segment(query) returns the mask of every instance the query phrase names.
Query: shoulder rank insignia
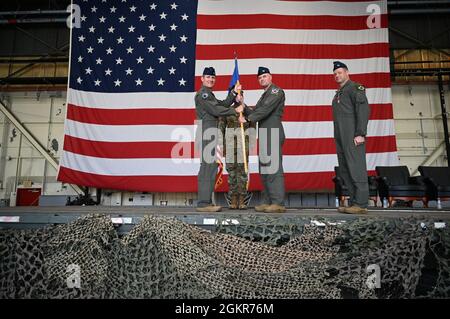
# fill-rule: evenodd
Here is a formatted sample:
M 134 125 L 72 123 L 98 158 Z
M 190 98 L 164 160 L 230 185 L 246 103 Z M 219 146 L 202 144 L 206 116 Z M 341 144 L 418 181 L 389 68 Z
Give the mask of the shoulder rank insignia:
M 277 88 L 273 88 L 271 91 L 272 94 L 277 94 L 279 91 L 279 89 Z
M 365 87 L 361 85 L 360 85 L 356 87 L 358 88 L 356 89 L 363 91 L 365 90 Z
M 208 93 L 204 92 L 205 93 L 202 93 L 201 97 L 202 95 L 202 99 L 207 99 L 208 97 Z

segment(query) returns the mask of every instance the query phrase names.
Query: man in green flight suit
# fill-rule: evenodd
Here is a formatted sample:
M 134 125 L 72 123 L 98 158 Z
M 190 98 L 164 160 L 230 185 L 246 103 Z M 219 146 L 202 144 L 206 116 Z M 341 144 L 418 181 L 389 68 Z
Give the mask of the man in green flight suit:
M 201 78 L 202 86 L 195 96 L 195 104 L 197 119 L 196 145 L 198 150 L 201 150 L 200 158 L 201 162 L 198 177 L 198 201 L 196 210 L 200 212 L 217 212 L 221 210 L 221 206 L 214 206 L 212 203 L 212 194 L 214 190 L 215 179 L 218 167 L 215 154 L 217 142 L 218 130 L 218 118 L 222 116 L 229 116 L 243 111 L 243 106 L 241 105 L 236 108 L 230 108 L 237 96 L 237 92 L 241 89 L 240 85 L 234 87 L 229 93 L 226 99 L 222 101 L 218 100 L 212 91 L 216 81 L 215 70 L 211 67 L 206 67 Z
M 366 149 L 365 144 L 370 110 L 364 86 L 350 80 L 348 69 L 346 65 L 339 61 L 335 61 L 333 69 L 335 81 L 339 84 L 340 88 L 337 90 L 332 102 L 333 115 L 334 121 L 334 136 L 336 144 L 338 163 L 340 169 L 341 177 L 348 189 L 350 197 L 349 200 L 349 207 L 341 207 L 337 210 L 344 213 L 355 214 L 367 213 L 369 191 L 366 160 Z
M 285 93 L 281 88 L 272 83 L 272 76 L 268 68 L 264 67 L 259 67 L 258 72 L 258 81 L 260 86 L 264 88 L 264 92 L 254 108 L 246 107 L 244 110 L 245 118 L 239 117 L 240 123 L 253 122 L 259 122 L 259 127 L 258 131 L 259 139 L 259 169 L 264 189 L 262 193 L 262 204 L 255 207 L 256 211 L 271 213 L 282 213 L 286 211 L 284 204 L 285 191 L 284 176 L 282 162 L 282 148 L 285 138 L 284 130 L 281 120 L 285 105 Z
M 222 148 L 223 155 L 225 158 L 225 164 L 228 175 L 228 179 L 230 204 L 229 209 L 247 209 L 245 202 L 247 191 L 248 174 L 245 171 L 245 167 L 242 149 L 242 136 L 238 114 L 225 117 L 221 117 L 219 120 L 219 129 L 220 133 L 219 144 Z M 248 129 L 251 123 L 244 123 L 243 126 L 245 137 L 245 151 L 247 167 L 248 167 L 249 149 L 249 140 Z

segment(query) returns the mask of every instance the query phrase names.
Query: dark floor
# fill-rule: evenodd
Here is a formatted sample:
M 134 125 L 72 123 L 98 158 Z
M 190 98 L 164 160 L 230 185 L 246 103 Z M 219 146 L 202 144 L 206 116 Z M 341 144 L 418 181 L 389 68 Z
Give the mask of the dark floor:
M 81 215 L 91 213 L 122 214 L 130 215 L 135 213 L 140 214 L 158 214 L 169 215 L 188 214 L 203 215 L 200 213 L 196 212 L 194 207 L 172 207 L 150 206 L 80 206 L 44 207 L 40 206 L 36 207 L 25 206 L 17 207 L 4 207 L 0 208 L 0 216 L 29 213 L 51 213 L 55 214 L 62 213 L 77 213 Z M 361 216 L 374 217 L 404 217 L 408 215 L 416 216 L 425 215 L 428 217 L 450 217 L 450 208 L 446 208 L 439 210 L 432 208 L 387 208 L 389 209 L 369 207 L 369 213 Z M 288 208 L 286 213 L 282 214 L 274 214 L 258 213 L 252 208 L 245 210 L 232 210 L 225 208 L 219 214 L 255 214 L 280 216 L 285 215 L 292 215 L 311 216 L 315 215 L 326 216 L 344 216 L 334 208 L 309 207 L 311 208 Z
M 276 214 L 258 213 L 252 208 L 245 210 L 233 210 L 225 209 L 221 212 L 208 214 L 196 212 L 194 207 L 161 207 L 151 206 L 147 207 L 101 206 L 79 206 L 45 207 L 0 207 L 0 228 L 17 227 L 23 228 L 32 227 L 40 227 L 51 224 L 67 223 L 87 214 L 105 214 L 111 217 L 116 224 L 123 224 L 136 225 L 146 215 L 156 215 L 171 216 L 190 224 L 200 225 L 214 225 L 217 218 L 232 218 L 237 221 L 246 216 L 259 216 L 276 217 L 282 219 L 287 219 L 291 222 L 298 220 L 321 218 L 336 220 L 350 220 L 356 218 L 396 218 L 411 217 L 436 220 L 450 220 L 450 208 L 439 210 L 435 209 L 413 208 L 394 208 L 390 209 L 376 208 L 369 208 L 368 214 L 360 215 L 351 215 L 339 213 L 333 208 L 288 208 L 286 213 Z

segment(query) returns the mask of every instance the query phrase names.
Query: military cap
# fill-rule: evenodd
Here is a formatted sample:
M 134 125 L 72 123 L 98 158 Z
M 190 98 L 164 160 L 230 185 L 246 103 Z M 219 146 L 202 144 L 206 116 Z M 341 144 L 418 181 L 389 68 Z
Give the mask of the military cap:
M 258 69 L 258 73 L 257 75 L 259 76 L 263 74 L 268 73 L 270 74 L 270 70 L 266 67 L 261 67 L 261 65 Z
M 205 67 L 204 72 L 203 70 L 203 75 L 207 75 L 216 76 L 215 69 L 212 67 Z
M 333 71 L 334 71 L 339 68 L 344 68 L 348 70 L 348 69 L 347 65 L 342 62 L 338 61 L 334 61 L 333 63 L 334 67 L 333 65 Z

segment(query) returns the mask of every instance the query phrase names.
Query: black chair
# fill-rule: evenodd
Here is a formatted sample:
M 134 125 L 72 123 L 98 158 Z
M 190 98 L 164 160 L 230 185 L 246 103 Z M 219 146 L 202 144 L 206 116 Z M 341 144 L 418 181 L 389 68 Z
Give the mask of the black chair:
M 423 202 L 424 207 L 428 207 L 428 200 L 426 196 L 426 187 L 422 176 L 411 177 L 407 166 L 377 166 L 376 170 L 378 177 L 378 191 L 381 200 L 387 199 L 389 203 L 389 207 L 392 207 L 395 200 L 402 200 L 407 201 L 409 206 L 412 207 L 413 200 L 419 200 Z
M 426 193 L 428 200 L 434 200 L 438 201 L 438 208 L 440 205 L 440 201 L 450 200 L 450 167 L 435 167 L 419 166 L 418 170 L 424 179 L 427 188 Z
M 335 185 L 335 196 L 338 198 L 340 206 L 344 206 L 344 202 L 347 197 L 349 197 L 348 189 L 340 175 L 340 170 L 339 166 L 335 166 L 334 169 L 336 176 L 333 177 L 333 181 Z M 377 206 L 377 200 L 378 198 L 376 176 L 368 176 L 369 190 L 369 198 L 374 202 L 374 206 Z

